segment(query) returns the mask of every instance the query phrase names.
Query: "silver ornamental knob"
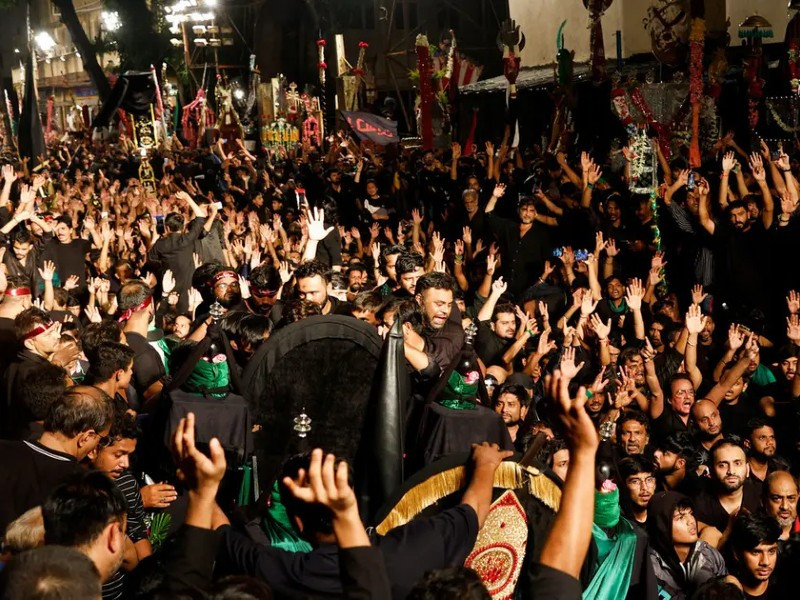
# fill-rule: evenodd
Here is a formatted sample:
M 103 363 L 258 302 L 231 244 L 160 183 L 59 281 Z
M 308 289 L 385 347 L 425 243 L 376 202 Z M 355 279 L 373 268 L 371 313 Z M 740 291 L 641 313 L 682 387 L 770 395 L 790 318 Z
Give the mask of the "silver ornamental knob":
M 615 428 L 615 422 L 611 420 L 606 420 L 600 424 L 599 429 L 599 435 L 602 441 L 606 441 L 610 440 L 613 435 Z
M 209 309 L 209 314 L 212 318 L 215 321 L 219 320 L 224 314 L 225 310 L 220 303 L 214 302 Z
M 294 418 L 293 422 L 294 422 L 293 430 L 297 433 L 299 438 L 305 438 L 311 430 L 311 425 L 312 421 L 308 415 L 306 414 L 304 408 L 300 415 Z

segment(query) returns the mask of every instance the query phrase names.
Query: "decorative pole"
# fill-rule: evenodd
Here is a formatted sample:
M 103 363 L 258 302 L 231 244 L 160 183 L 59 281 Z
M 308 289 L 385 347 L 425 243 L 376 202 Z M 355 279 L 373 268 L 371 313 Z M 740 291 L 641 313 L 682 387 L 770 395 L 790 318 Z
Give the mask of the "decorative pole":
M 689 163 L 692 168 L 698 168 L 701 164 L 701 153 L 699 141 L 699 116 L 703 93 L 703 56 L 705 37 L 705 30 L 704 7 L 701 3 L 693 3 L 692 18 L 690 36 L 690 78 L 689 87 L 692 112 L 692 135 L 689 153 Z
M 320 102 L 320 108 L 322 115 L 322 125 L 324 130 L 328 131 L 327 122 L 327 103 L 326 76 L 327 64 L 325 61 L 325 52 L 326 42 L 320 30 L 317 42 L 318 52 L 318 71 L 320 90 L 319 98 Z
M 419 85 L 420 99 L 419 134 L 422 140 L 422 149 L 428 150 L 433 148 L 433 130 L 432 115 L 434 96 L 432 81 L 432 71 L 429 47 L 427 36 L 421 34 L 416 37 L 415 45 L 417 57 L 417 63 L 419 74 Z

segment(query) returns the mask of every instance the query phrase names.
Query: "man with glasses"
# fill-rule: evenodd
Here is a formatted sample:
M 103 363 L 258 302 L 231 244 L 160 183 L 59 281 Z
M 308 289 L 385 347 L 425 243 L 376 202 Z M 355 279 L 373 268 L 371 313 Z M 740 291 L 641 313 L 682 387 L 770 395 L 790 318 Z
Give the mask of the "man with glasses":
M 72 475 L 81 471 L 80 462 L 94 451 L 101 439 L 108 436 L 112 421 L 112 401 L 102 390 L 88 386 L 78 386 L 68 389 L 60 401 L 52 405 L 43 424 L 44 431 L 38 441 L 0 441 L 0 478 L 6 489 L 0 497 L 0 531 L 5 531 L 8 524 L 28 510 L 43 503 L 49 493 Z
M 695 390 L 691 378 L 683 373 L 677 373 L 671 379 L 669 385 L 670 395 L 667 405 L 662 407 L 661 413 L 651 407 L 651 415 L 655 420 L 653 424 L 653 430 L 657 438 L 662 439 L 672 433 L 689 431 L 689 418 L 695 399 Z
M 621 503 L 624 512 L 631 522 L 646 527 L 647 521 L 647 507 L 656 490 L 656 466 L 653 461 L 640 454 L 627 457 L 620 461 L 618 466 L 620 478 L 624 485 L 621 490 Z

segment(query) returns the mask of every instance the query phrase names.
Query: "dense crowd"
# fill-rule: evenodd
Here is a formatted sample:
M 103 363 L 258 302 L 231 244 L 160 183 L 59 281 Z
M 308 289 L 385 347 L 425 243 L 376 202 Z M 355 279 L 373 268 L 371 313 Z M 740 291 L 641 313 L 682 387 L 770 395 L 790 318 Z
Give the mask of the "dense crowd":
M 796 376 L 800 342 L 800 154 L 762 144 L 748 155 L 732 132 L 719 141 L 694 170 L 680 153 L 668 160 L 660 153 L 655 198 L 629 192 L 633 156 L 630 147 L 603 157 L 586 147 L 555 153 L 509 147 L 507 136 L 465 157 L 459 144 L 435 151 L 358 144 L 341 132 L 317 147 L 247 151 L 241 143 L 191 150 L 174 138 L 148 156 L 156 175 L 154 193 L 138 179 L 140 155 L 124 134 L 113 140 L 68 138 L 52 144 L 45 162 L 6 161 L 0 198 L 0 361 L 2 369 L 0 412 L 0 531 L 4 531 L 5 598 L 268 598 L 275 597 L 430 598 L 489 598 L 475 573 L 462 567 L 491 506 L 493 473 L 501 461 L 538 445 L 537 463 L 562 483 L 562 504 L 543 546 L 524 573 L 536 598 L 621 597 L 640 598 L 791 598 L 800 550 L 797 471 L 800 466 L 800 377 Z M 360 319 L 385 339 L 392 328 L 402 333 L 413 403 L 407 436 L 408 465 L 422 466 L 454 451 L 472 451 L 471 479 L 459 505 L 380 536 L 366 534 L 345 464 L 319 450 L 288 461 L 274 489 L 304 550 L 288 552 L 247 534 L 215 500 L 233 459 L 221 443 L 234 425 L 225 420 L 211 422 L 212 441 L 199 450 L 194 430 L 209 402 L 249 411 L 236 386 L 250 358 L 272 334 L 310 316 L 337 314 Z M 459 438 L 460 447 L 433 445 L 425 426 L 432 403 L 446 422 L 448 411 L 475 410 L 496 426 L 480 439 Z M 442 400 L 442 385 L 465 350 L 474 351 L 481 373 L 479 391 L 465 406 Z M 190 407 L 169 423 L 170 441 L 154 424 L 166 405 Z M 156 535 L 161 515 L 178 505 L 183 506 L 169 536 Z

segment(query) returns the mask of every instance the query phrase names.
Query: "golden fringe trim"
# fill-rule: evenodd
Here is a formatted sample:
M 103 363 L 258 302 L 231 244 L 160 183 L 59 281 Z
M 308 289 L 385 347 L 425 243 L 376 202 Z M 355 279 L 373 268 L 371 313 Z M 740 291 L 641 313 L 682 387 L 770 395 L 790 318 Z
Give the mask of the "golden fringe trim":
M 381 523 L 376 526 L 376 533 L 384 535 L 393 529 L 409 522 L 420 513 L 443 498 L 457 491 L 466 485 L 466 467 L 460 466 L 434 475 L 407 492 Z M 560 504 L 561 490 L 551 479 L 533 467 L 523 467 L 514 462 L 506 461 L 499 466 L 494 475 L 494 487 L 505 489 L 515 489 L 527 487 L 528 491 L 552 510 L 557 511 Z

